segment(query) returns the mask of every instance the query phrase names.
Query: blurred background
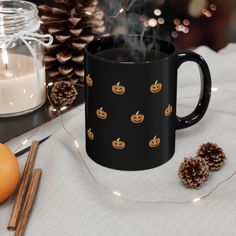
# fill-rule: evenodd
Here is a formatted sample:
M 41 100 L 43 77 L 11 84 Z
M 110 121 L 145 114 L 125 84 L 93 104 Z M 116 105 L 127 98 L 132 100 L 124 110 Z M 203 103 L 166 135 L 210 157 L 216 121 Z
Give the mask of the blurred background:
M 180 0 L 152 0 L 147 1 L 134 1 L 130 10 L 127 11 L 127 15 L 132 14 L 133 11 L 138 14 L 141 21 L 153 30 L 157 31 L 159 35 L 174 41 L 180 49 L 194 48 L 200 45 L 206 45 L 217 51 L 226 46 L 230 42 L 236 42 L 236 0 Z M 125 32 L 124 24 L 119 25 L 118 21 L 118 25 L 114 27 L 113 31 L 116 33 Z M 102 0 L 104 8 L 106 9 L 110 7 L 105 5 L 107 1 Z
M 127 33 L 126 23 L 128 19 L 124 19 L 124 15 L 128 16 L 134 14 L 138 16 L 138 21 L 154 32 L 161 36 L 169 39 L 175 42 L 178 48 L 183 49 L 192 49 L 200 45 L 206 45 L 216 51 L 217 51 L 225 47 L 229 42 L 236 42 L 236 0 L 120 0 L 98 0 L 101 8 L 107 16 L 114 14 L 121 9 L 124 8 L 126 12 L 115 18 L 110 18 L 105 20 L 108 31 L 112 33 Z M 36 3 L 49 3 L 49 1 L 41 0 L 31 0 Z M 130 18 L 134 24 L 138 23 L 136 18 Z

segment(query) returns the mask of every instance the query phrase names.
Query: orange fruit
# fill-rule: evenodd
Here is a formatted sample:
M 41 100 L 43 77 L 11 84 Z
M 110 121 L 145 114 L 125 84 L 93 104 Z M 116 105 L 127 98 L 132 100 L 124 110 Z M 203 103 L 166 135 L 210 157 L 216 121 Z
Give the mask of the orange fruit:
M 0 144 L 0 203 L 4 201 L 13 193 L 16 188 L 19 181 L 20 176 L 20 172 L 18 162 L 15 156 L 6 145 L 2 144 Z

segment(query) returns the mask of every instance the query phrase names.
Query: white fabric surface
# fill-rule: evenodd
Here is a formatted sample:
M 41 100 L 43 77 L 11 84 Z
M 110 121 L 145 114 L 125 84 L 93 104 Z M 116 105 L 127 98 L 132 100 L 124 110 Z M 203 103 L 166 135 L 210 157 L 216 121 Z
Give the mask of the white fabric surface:
M 207 199 L 193 204 L 156 204 L 136 203 L 123 200 L 100 189 L 91 179 L 78 156 L 70 139 L 65 133 L 61 128 L 54 136 L 40 146 L 35 166 L 43 169 L 42 179 L 36 201 L 27 227 L 26 236 L 42 236 L 111 235 L 131 235 L 204 236 L 236 236 L 236 190 L 235 186 L 236 177 L 232 179 L 220 189 Z M 132 197 L 147 199 L 190 199 L 195 198 L 207 192 L 236 169 L 235 147 L 236 127 L 236 94 L 220 91 L 213 94 L 209 110 L 203 120 L 193 127 L 177 132 L 176 147 L 176 152 L 173 158 L 166 164 L 150 170 L 131 172 L 113 170 L 97 165 L 86 155 L 84 147 L 84 116 L 83 107 L 73 111 L 74 117 L 65 121 L 68 128 L 78 140 L 82 152 L 95 176 L 106 185 L 117 191 Z M 185 189 L 180 183 L 177 174 L 178 167 L 183 157 L 193 155 L 200 144 L 209 140 L 217 142 L 224 148 L 228 158 L 227 162 L 222 170 L 211 175 L 208 181 L 198 190 Z M 222 89 L 230 89 L 236 91 L 236 45 L 232 44 L 218 54 L 203 46 L 195 50 L 206 59 L 210 67 L 213 80 L 213 86 Z M 180 68 L 178 100 L 178 114 L 184 114 L 189 112 L 193 109 L 196 99 L 183 99 L 183 97 L 197 95 L 199 90 L 199 84 L 196 67 L 191 63 L 187 63 Z M 5 229 L 12 209 L 12 199 L 0 205 L 0 236 L 14 235 Z M 25 162 L 26 154 L 18 158 L 22 169 Z

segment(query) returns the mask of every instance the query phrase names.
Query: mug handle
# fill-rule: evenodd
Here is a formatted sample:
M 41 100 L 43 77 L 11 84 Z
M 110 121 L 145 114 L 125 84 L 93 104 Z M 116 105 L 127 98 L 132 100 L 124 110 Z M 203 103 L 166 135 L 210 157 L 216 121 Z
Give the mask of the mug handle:
M 186 128 L 192 126 L 202 119 L 202 118 L 205 114 L 209 104 L 211 95 L 211 77 L 209 68 L 206 62 L 203 57 L 196 53 L 188 51 L 179 51 L 177 55 L 177 68 L 179 68 L 183 63 L 188 61 L 192 61 L 198 64 L 200 70 L 201 80 L 201 90 L 199 99 L 198 103 L 196 107 L 192 113 L 184 117 L 180 117 L 176 116 L 176 129 L 181 129 Z

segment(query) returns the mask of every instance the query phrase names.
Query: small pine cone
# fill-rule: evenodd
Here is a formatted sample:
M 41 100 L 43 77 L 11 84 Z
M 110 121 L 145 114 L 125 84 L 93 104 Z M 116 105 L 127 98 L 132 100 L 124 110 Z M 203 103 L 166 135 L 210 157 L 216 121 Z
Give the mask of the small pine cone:
M 209 143 L 202 144 L 197 152 L 197 155 L 202 158 L 205 159 L 209 167 L 209 170 L 213 172 L 214 171 L 218 171 L 224 163 L 226 159 L 225 153 L 224 152 L 222 148 L 218 146 L 218 144 L 207 142 Z
M 78 94 L 78 93 L 74 85 L 69 81 L 58 81 L 53 83 L 53 86 L 50 91 L 50 96 L 49 94 L 51 101 L 55 104 L 53 105 L 62 106 L 72 105 Z
M 200 157 L 196 156 L 196 157 L 185 158 L 183 162 L 180 165 L 178 172 L 179 178 L 180 178 L 182 183 L 187 187 L 192 188 L 196 188 L 206 181 L 209 174 L 209 168 L 205 160 Z

